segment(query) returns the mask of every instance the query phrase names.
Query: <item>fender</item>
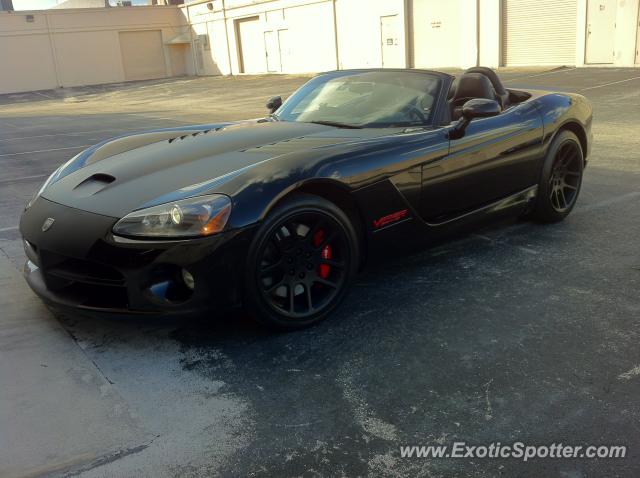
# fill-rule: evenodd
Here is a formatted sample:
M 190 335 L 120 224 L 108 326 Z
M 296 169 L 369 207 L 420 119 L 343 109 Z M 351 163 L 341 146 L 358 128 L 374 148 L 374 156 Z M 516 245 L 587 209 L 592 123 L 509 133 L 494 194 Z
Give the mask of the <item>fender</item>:
M 563 94 L 553 93 L 548 93 L 537 98 L 536 102 L 539 106 L 541 113 L 543 124 L 543 149 L 546 154 L 550 145 L 560 130 L 565 129 L 569 129 L 575 133 L 581 141 L 585 158 L 590 154 L 593 137 L 591 128 L 593 119 L 591 109 L 586 99 L 581 95 L 570 93 Z M 543 115 L 542 111 L 547 111 Z

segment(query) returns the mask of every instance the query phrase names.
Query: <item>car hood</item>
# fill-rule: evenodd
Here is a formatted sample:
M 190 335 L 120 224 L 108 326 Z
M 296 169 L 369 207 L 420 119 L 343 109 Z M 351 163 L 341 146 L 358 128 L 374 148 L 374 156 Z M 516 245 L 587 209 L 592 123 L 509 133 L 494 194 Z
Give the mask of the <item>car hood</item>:
M 43 198 L 68 206 L 99 214 L 120 218 L 133 210 L 203 193 L 196 185 L 211 184 L 230 176 L 235 176 L 262 162 L 275 160 L 288 154 L 377 137 L 390 132 L 383 129 L 343 129 L 317 124 L 289 122 L 259 122 L 254 121 L 216 128 L 192 130 L 167 130 L 137 134 L 108 141 L 84 155 L 81 165 L 55 181 L 42 192 Z

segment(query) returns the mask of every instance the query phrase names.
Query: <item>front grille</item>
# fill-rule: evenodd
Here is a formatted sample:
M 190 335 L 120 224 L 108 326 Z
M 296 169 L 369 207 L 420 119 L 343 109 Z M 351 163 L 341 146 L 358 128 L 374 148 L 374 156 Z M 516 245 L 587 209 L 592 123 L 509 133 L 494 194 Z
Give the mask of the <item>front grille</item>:
M 128 300 L 125 278 L 120 271 L 108 265 L 92 261 L 64 256 L 59 254 L 44 250 L 39 250 L 39 256 L 45 283 L 49 289 L 65 299 L 87 306 L 94 307 L 127 308 Z
M 70 281 L 89 283 L 97 285 L 116 286 L 120 286 L 124 285 L 124 276 L 116 269 L 107 265 L 91 261 L 64 256 L 44 250 L 39 253 L 41 261 L 45 274 Z

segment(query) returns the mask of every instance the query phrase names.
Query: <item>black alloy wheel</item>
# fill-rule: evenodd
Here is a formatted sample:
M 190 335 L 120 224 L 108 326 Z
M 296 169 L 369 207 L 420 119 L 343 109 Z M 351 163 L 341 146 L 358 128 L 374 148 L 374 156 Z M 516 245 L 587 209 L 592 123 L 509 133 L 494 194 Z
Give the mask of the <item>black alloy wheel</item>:
M 568 141 L 561 146 L 556 156 L 551 175 L 549 179 L 549 199 L 553 207 L 557 212 L 562 213 L 572 208 L 577 198 L 582 175 L 582 155 L 580 151 L 579 146 L 572 142 Z
M 550 146 L 543 166 L 542 175 L 538 187 L 536 203 L 532 216 L 542 222 L 556 222 L 562 220 L 571 212 L 577 201 L 582 182 L 584 163 L 584 157 L 581 145 L 575 134 L 566 130 L 559 133 Z
M 358 258 L 356 234 L 347 216 L 334 204 L 319 197 L 302 195 L 285 203 L 270 215 L 258 232 L 249 256 L 248 309 L 258 320 L 281 329 L 295 329 L 310 325 L 326 317 L 343 298 L 354 274 Z

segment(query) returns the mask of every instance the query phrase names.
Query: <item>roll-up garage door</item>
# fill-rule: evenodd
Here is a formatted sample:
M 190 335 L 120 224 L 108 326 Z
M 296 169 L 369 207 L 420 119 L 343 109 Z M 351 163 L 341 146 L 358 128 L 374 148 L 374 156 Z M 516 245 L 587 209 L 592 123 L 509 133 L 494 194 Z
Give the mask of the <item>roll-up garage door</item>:
M 126 80 L 139 80 L 161 78 L 166 77 L 166 71 L 164 53 L 161 32 L 160 30 L 152 30 L 150 31 L 123 31 L 119 32 L 119 36 L 123 67 Z
M 576 42 L 577 0 L 503 0 L 503 63 L 508 66 L 541 65 L 575 65 Z

